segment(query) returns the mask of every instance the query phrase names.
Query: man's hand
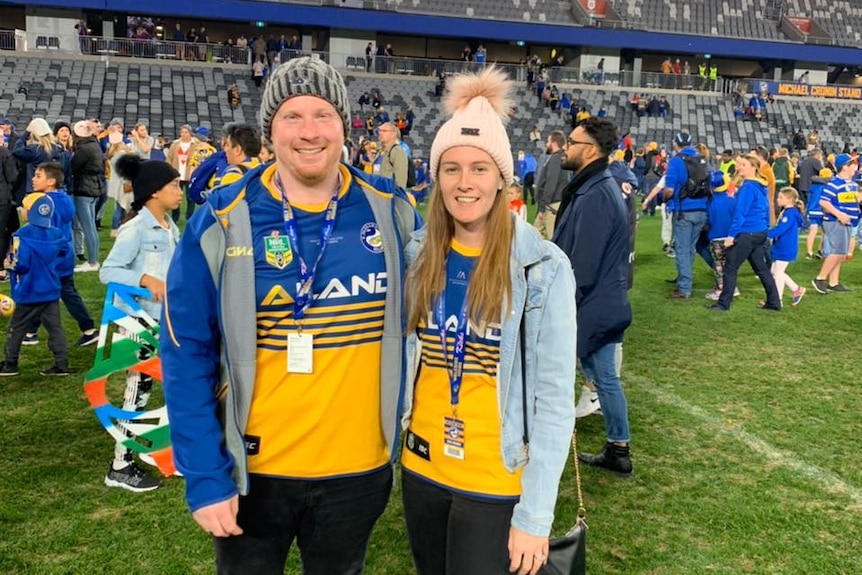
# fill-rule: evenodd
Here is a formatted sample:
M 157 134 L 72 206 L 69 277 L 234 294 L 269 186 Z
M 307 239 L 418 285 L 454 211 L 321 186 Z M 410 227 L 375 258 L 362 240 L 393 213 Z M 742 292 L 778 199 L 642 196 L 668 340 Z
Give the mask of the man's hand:
M 729 237 L 725 238 L 724 243 L 725 248 L 733 247 L 734 243 L 734 238 L 732 237 Z
M 837 221 L 843 225 L 848 226 L 846 225 L 850 225 L 850 217 L 846 214 L 842 212 L 839 212 L 836 216 Z
M 510 559 L 509 572 L 521 575 L 535 575 L 547 561 L 549 549 L 549 538 L 530 535 L 511 526 L 508 541 L 508 548 Z
M 197 524 L 206 532 L 216 537 L 225 537 L 241 535 L 243 531 L 238 525 L 236 521 L 238 509 L 238 499 L 239 495 L 234 495 L 233 497 L 225 501 L 206 506 L 195 511 L 192 515 Z

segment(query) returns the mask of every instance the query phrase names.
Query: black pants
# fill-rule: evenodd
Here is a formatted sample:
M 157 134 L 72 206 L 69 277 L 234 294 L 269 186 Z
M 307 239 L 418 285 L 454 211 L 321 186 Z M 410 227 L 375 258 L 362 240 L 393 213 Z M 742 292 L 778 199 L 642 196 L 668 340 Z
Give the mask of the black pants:
M 5 350 L 5 361 L 17 366 L 19 358 L 21 344 L 29 326 L 35 321 L 41 321 L 46 328 L 48 335 L 48 347 L 54 357 L 54 365 L 64 369 L 68 368 L 68 355 L 67 346 L 61 323 L 59 301 L 38 304 L 17 304 L 8 326 Z
M 529 200 L 532 204 L 536 204 L 535 197 L 535 187 L 534 189 L 535 172 L 525 173 L 523 185 L 524 194 L 523 192 L 523 200 L 525 203 Z
M 213 538 L 218 575 L 282 575 L 286 559 L 293 540 L 297 540 L 303 567 L 303 575 L 359 575 L 363 573 L 365 553 L 372 528 L 386 507 L 392 486 L 392 468 L 388 465 L 378 471 L 355 477 L 321 480 L 295 480 L 251 475 L 249 494 L 239 500 L 238 524 L 244 531 L 243 535 L 224 538 Z
M 747 260 L 764 287 L 766 295 L 765 308 L 780 309 L 781 303 L 777 288 L 767 262 L 766 231 L 755 233 L 742 233 L 737 236 L 734 245 L 727 250 L 726 260 L 723 271 L 723 288 L 717 304 L 724 308 L 729 310 L 737 283 L 738 268 Z
M 61 284 L 61 298 L 69 313 L 75 320 L 82 332 L 88 331 L 95 328 L 94 322 L 74 284 L 74 276 L 70 275 L 65 277 L 60 278 Z M 27 327 L 27 333 L 37 333 L 40 322 L 38 318 L 34 318 L 33 322 Z
M 197 205 L 190 197 L 188 193 L 189 181 L 180 181 L 180 187 L 186 202 L 186 223 L 190 220 L 195 210 Z M 171 211 L 171 216 L 174 222 L 175 223 L 179 223 L 181 212 L 181 206 Z
M 511 518 L 516 501 L 471 498 L 434 485 L 405 471 L 402 474 L 403 503 L 409 541 L 418 575 L 509 575 L 508 540 Z

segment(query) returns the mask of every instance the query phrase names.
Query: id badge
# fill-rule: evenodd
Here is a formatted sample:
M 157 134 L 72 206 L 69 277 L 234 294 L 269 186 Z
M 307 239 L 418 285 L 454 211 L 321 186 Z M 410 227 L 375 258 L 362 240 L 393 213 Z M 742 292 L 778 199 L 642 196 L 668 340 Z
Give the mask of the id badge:
M 313 336 L 309 333 L 292 332 L 288 334 L 287 343 L 287 372 L 292 373 L 311 374 L 313 371 Z
M 374 163 L 372 166 L 372 173 L 375 174 L 379 174 L 381 169 L 381 164 L 379 163 Z
M 464 421 L 453 417 L 444 417 L 444 432 L 443 451 L 445 456 L 454 458 L 460 460 L 464 460 L 464 448 L 465 444 L 464 425 Z

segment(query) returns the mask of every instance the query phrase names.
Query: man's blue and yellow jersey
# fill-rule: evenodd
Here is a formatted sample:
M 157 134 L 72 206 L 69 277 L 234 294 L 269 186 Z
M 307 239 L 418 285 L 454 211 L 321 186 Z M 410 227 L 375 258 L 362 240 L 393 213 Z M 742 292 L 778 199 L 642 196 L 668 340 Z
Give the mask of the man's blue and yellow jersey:
M 452 366 L 452 353 L 462 304 L 466 297 L 470 274 L 480 253 L 453 242 L 447 261 L 444 312 L 447 337 L 447 347 L 445 359 L 434 309 L 418 328 L 422 344 L 421 367 L 415 386 L 411 426 L 407 432 L 401 461 L 404 469 L 433 483 L 476 496 L 499 498 L 517 498 L 520 494 L 520 471 L 511 473 L 505 469 L 501 454 L 500 421 L 496 384 L 500 351 L 499 346 L 501 331 L 499 324 L 491 324 L 481 329 L 469 321 L 467 331 L 463 375 L 457 408 L 454 412 L 450 400 L 450 384 L 448 364 Z M 455 440 L 458 445 L 463 444 L 463 451 L 452 457 L 443 434 L 460 433 L 461 437 Z M 452 429 L 453 420 L 457 421 L 457 430 Z
M 273 184 L 275 166 L 271 166 L 260 176 L 266 191 L 247 195 L 253 232 L 257 313 L 257 367 L 255 384 L 246 432 L 249 472 L 281 477 L 318 478 L 357 474 L 374 470 L 389 462 L 381 427 L 379 372 L 386 284 L 385 265 L 379 231 L 366 196 L 354 186 L 351 190 L 352 175 L 343 167 L 334 229 L 313 281 L 314 301 L 302 320 L 303 334 L 313 334 L 313 374 L 287 373 L 287 336 L 297 330 L 293 307 L 300 277 L 298 255 L 292 250 L 285 231 L 282 197 Z M 311 206 L 291 204 L 297 223 L 301 254 L 310 269 L 318 257 L 326 204 Z
M 223 172 L 212 174 L 210 189 L 219 186 L 227 185 L 235 182 L 239 180 L 248 172 L 261 164 L 259 158 L 256 157 L 252 158 L 247 158 L 241 163 L 228 165 Z
M 821 193 L 821 201 L 828 201 L 837 209 L 850 217 L 851 221 L 851 225 L 857 225 L 860 214 L 859 200 L 858 196 L 859 188 L 857 184 L 851 180 L 845 180 L 836 176 L 825 185 Z M 832 214 L 824 210 L 823 217 L 823 221 L 834 221 L 837 219 Z

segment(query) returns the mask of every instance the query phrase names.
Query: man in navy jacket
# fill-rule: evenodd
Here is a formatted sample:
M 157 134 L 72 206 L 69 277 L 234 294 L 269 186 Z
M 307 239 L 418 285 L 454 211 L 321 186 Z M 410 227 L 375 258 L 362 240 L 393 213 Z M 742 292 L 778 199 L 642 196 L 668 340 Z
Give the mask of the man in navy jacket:
M 626 397 L 620 384 L 617 358 L 625 330 L 631 322 L 631 308 L 627 298 L 627 279 L 630 262 L 628 217 L 620 188 L 608 170 L 609 155 L 619 141 L 618 128 L 608 120 L 594 117 L 586 120 L 572 131 L 564 147 L 562 165 L 564 169 L 575 171 L 576 175 L 563 191 L 553 240 L 571 259 L 576 281 L 576 300 L 579 323 L 577 338 L 577 354 L 587 379 L 593 381 L 601 404 L 608 441 L 598 455 L 578 454 L 579 460 L 588 465 L 603 468 L 623 477 L 630 476 L 632 469 L 629 453 L 629 432 Z

